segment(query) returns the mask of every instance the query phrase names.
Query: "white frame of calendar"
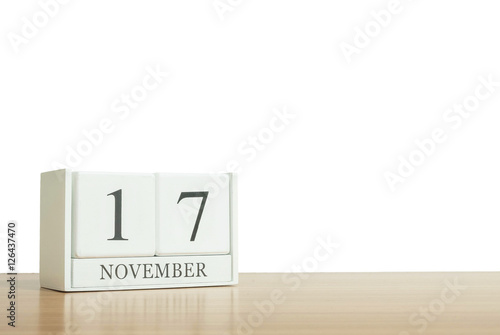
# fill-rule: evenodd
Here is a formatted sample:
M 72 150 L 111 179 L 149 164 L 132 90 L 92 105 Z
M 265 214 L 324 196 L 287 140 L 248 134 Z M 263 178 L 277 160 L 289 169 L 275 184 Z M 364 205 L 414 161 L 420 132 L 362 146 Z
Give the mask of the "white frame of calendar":
M 230 177 L 229 186 L 230 202 L 229 206 L 230 216 L 230 253 L 222 256 L 229 256 L 231 269 L 219 269 L 230 272 L 230 281 L 194 282 L 188 278 L 178 279 L 176 283 L 169 283 L 153 284 L 147 279 L 140 278 L 129 285 L 89 286 L 74 285 L 74 270 L 78 267 L 77 275 L 83 275 L 88 259 L 80 259 L 72 258 L 72 172 L 69 168 L 41 173 L 40 202 L 40 287 L 66 292 L 81 291 L 123 290 L 215 286 L 233 285 L 238 283 L 237 242 L 237 175 L 233 173 L 227 173 Z M 202 257 L 223 257 L 220 255 L 188 255 L 184 256 L 123 257 L 101 258 L 99 260 L 117 263 L 140 259 L 147 260 L 155 259 L 159 260 L 180 259 L 185 263 L 191 259 L 195 263 Z M 220 266 L 215 261 L 214 266 Z

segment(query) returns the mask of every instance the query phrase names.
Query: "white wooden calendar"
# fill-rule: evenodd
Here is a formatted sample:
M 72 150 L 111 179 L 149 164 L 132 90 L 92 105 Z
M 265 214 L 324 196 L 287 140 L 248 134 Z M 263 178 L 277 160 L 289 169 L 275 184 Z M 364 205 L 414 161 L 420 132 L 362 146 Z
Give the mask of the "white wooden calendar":
M 232 285 L 238 283 L 237 256 L 237 185 L 236 175 L 232 173 L 206 174 L 78 172 L 65 169 L 41 173 L 40 228 L 40 287 L 63 291 L 83 291 L 139 289 Z

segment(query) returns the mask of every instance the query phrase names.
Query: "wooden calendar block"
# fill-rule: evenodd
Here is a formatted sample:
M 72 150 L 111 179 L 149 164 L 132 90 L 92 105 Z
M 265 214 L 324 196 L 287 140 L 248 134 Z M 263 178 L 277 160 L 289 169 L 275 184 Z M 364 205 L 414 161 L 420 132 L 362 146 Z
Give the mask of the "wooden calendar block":
M 68 292 L 73 291 L 118 290 L 230 285 L 238 283 L 237 254 L 237 234 L 236 177 L 233 173 L 211 175 L 205 174 L 142 174 L 75 172 L 65 169 L 41 173 L 40 206 L 40 287 Z
M 222 254 L 230 253 L 230 196 L 229 187 L 231 178 L 230 174 L 167 174 L 157 173 L 156 178 L 157 195 L 156 240 L 156 255 Z
M 142 256 L 154 256 L 155 248 L 155 183 L 153 174 L 96 173 L 92 172 L 74 172 L 73 176 L 72 213 L 73 237 L 73 257 L 78 258 L 107 257 Z

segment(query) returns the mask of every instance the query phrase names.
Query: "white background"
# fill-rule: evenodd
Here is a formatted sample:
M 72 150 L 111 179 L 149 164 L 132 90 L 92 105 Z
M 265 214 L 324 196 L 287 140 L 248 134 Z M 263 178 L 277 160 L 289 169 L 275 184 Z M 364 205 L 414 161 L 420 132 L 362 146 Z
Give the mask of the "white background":
M 220 16 L 211 1 L 72 1 L 61 6 L 45 26 L 16 49 L 9 39 L 15 34 L 22 37 L 23 17 L 31 21 L 41 9 L 38 1 L 3 1 L 0 5 L 0 112 L 0 137 L 1 149 L 0 202 L 1 244 L 0 261 L 4 270 L 6 221 L 13 218 L 19 222 L 19 272 L 38 272 L 39 250 L 39 172 L 51 170 L 53 162 L 65 163 L 68 147 L 74 148 L 85 138 L 82 132 L 97 128 L 102 119 L 112 119 L 115 128 L 73 169 L 96 171 L 165 172 L 223 171 L 231 159 L 240 162 L 240 271 L 287 271 L 311 257 L 319 239 L 329 237 L 340 244 L 334 255 L 312 270 L 325 271 L 412 271 L 499 270 L 500 180 L 499 86 L 456 130 L 442 119 L 447 109 L 473 95 L 481 76 L 500 80 L 499 5 L 493 1 L 400 1 L 400 11 L 348 61 L 340 48 L 342 42 L 353 44 L 357 28 L 363 29 L 374 20 L 369 12 L 387 9 L 389 1 L 228 1 L 231 10 Z M 414 140 L 428 138 L 435 127 L 445 129 L 448 138 L 392 192 L 383 174 L 398 169 L 398 156 L 408 157 L 416 147 Z M 149 67 L 168 71 L 169 76 L 123 119 L 111 108 L 113 103 L 142 83 Z M 295 118 L 254 156 L 243 153 L 238 147 L 250 148 L 247 138 L 266 131 L 275 109 L 293 111 Z

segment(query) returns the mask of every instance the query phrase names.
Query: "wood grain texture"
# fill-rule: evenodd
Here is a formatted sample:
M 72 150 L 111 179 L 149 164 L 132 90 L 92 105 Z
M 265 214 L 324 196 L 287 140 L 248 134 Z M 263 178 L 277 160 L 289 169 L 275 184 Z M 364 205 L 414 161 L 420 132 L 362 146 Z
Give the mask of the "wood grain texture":
M 39 274 L 17 274 L 16 329 L 7 326 L 7 275 L 1 274 L 0 297 L 1 319 L 0 334 L 218 334 L 345 334 L 349 335 L 468 334 L 474 335 L 489 334 L 500 335 L 500 273 L 319 273 L 315 274 L 241 274 L 240 283 L 236 286 L 200 288 L 64 293 L 39 288 Z

